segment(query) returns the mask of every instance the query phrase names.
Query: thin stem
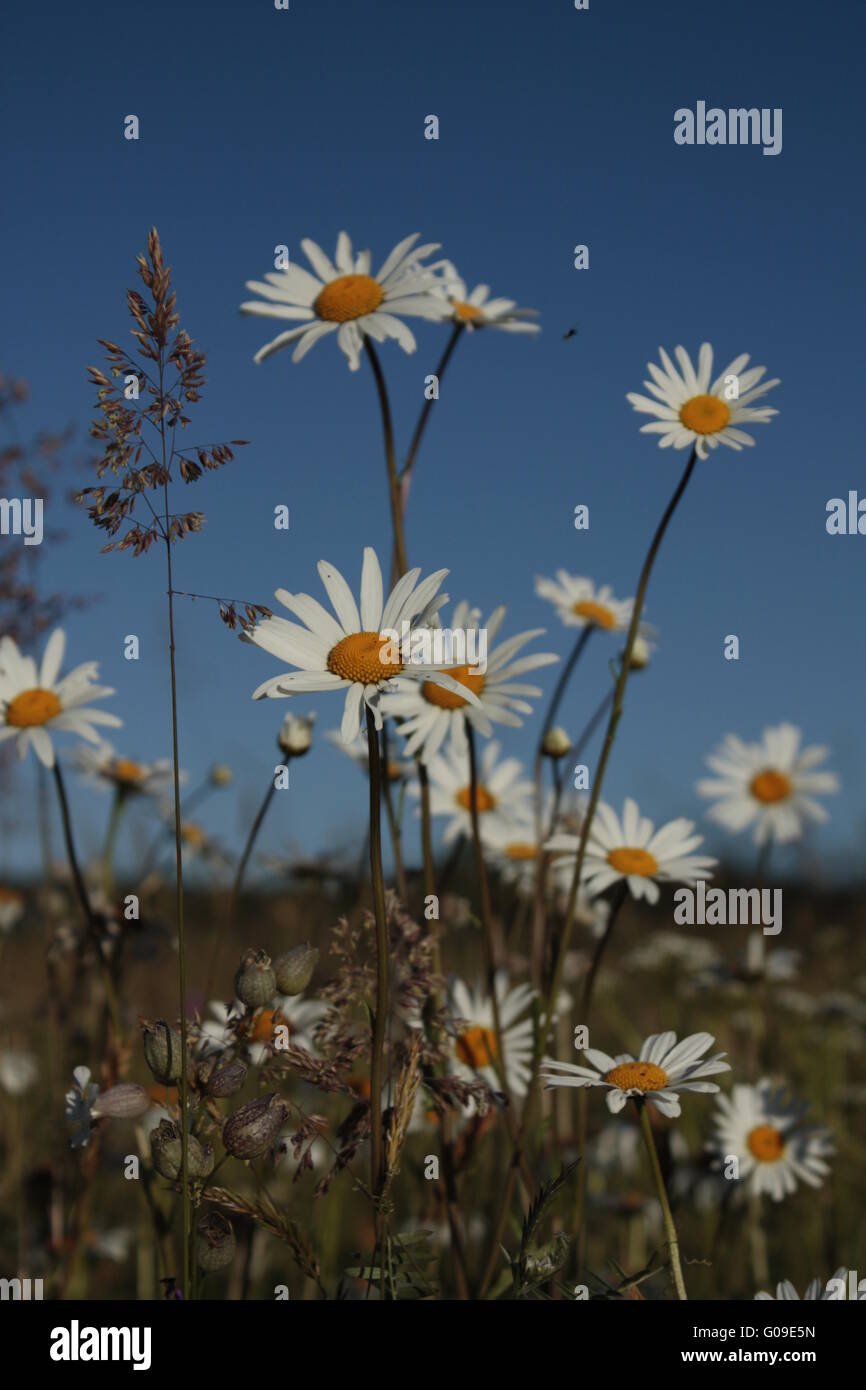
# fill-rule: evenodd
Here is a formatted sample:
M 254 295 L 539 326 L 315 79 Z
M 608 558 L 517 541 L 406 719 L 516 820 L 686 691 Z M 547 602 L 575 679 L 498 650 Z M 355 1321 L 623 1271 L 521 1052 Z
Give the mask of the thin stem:
M 377 965 L 377 987 L 372 1044 L 371 1071 L 371 1191 L 375 1199 L 381 1189 L 384 1176 L 383 1169 L 382 1114 L 383 1057 L 388 1013 L 389 969 L 388 940 L 381 848 L 381 773 L 379 740 L 372 711 L 366 706 L 368 746 L 370 803 L 369 808 L 370 834 L 370 863 L 376 931 Z
M 388 820 L 395 866 L 395 872 L 398 894 L 404 905 L 408 906 L 408 890 L 402 854 L 401 832 L 399 818 L 394 809 L 389 765 L 387 721 L 384 721 L 382 731 L 382 763 L 384 768 L 383 785 L 384 798 Z
M 103 864 L 103 885 L 108 902 L 112 901 L 114 894 L 113 861 L 116 838 L 126 801 L 124 790 L 118 786 L 115 790 L 107 828 L 102 858 Z
M 583 1026 L 588 1026 L 589 1015 L 594 985 L 603 956 L 609 944 L 618 915 L 628 895 L 628 883 L 624 878 L 619 885 L 610 906 L 610 912 L 604 932 L 598 940 L 584 984 L 580 1004 L 580 1019 Z
M 636 1099 L 635 1103 L 646 1148 L 662 1211 L 667 1241 L 671 1271 L 678 1298 L 682 1301 L 687 1301 L 688 1297 L 685 1287 L 680 1261 L 678 1237 L 657 1153 L 646 1101 Z
M 509 1115 L 511 1112 L 511 1099 L 507 1078 L 501 1021 L 496 986 L 497 954 L 493 931 L 490 895 L 481 839 L 478 806 L 478 784 L 476 751 L 473 726 L 467 719 L 465 723 L 468 747 L 470 770 L 470 809 L 477 876 L 479 881 L 482 929 L 487 987 L 492 1006 L 497 1056 L 491 1060 L 509 1104 Z
M 271 776 L 268 787 L 251 827 L 235 876 L 229 900 L 228 912 L 225 921 L 227 927 L 233 920 L 240 896 L 246 868 L 250 858 L 259 832 L 276 788 L 274 780 Z M 218 930 L 215 934 L 214 944 L 208 972 L 205 998 L 210 1000 L 217 976 L 219 960 L 223 944 L 223 933 Z
M 365 336 L 364 342 L 375 378 L 382 417 L 394 544 L 394 555 L 399 576 L 405 574 L 408 567 L 407 562 L 400 497 L 400 486 L 397 471 L 392 419 L 386 384 L 378 356 L 369 337 Z
M 400 472 L 399 478 L 401 487 L 401 516 L 405 516 L 415 459 L 428 422 L 433 403 L 433 398 L 426 398 L 413 434 L 406 460 Z M 464 322 L 456 321 L 441 358 L 435 370 L 437 381 L 440 385 L 447 366 L 465 327 Z
M 651 542 L 641 573 L 604 742 L 586 816 L 582 826 L 566 913 L 566 917 L 545 1009 L 544 1022 L 538 1033 L 532 1070 L 516 1145 L 508 1170 L 498 1214 L 494 1224 L 487 1264 L 480 1291 L 484 1296 L 501 1257 L 499 1245 L 503 1236 L 515 1180 L 527 1134 L 532 1106 L 537 1086 L 538 1072 L 561 983 L 576 912 L 578 895 L 589 834 L 622 710 L 624 694 L 631 669 L 631 655 L 638 631 L 650 575 L 664 535 L 694 470 L 698 455 L 693 448 L 679 483 L 661 519 Z

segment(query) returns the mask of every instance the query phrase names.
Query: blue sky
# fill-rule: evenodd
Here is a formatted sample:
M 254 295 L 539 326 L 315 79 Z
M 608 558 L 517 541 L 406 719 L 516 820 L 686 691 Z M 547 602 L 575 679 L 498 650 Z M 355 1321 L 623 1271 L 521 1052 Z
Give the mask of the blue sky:
M 196 439 L 249 438 L 236 463 L 185 493 L 179 502 L 207 513 L 206 529 L 176 550 L 178 588 L 268 602 L 277 585 L 322 595 L 314 564 L 327 557 L 357 586 L 364 543 L 388 551 L 389 526 L 379 418 L 369 370 L 352 374 L 330 339 L 295 367 L 286 352 L 257 367 L 251 359 L 271 326 L 238 315 L 246 281 L 272 268 L 274 246 L 313 237 L 331 253 L 341 227 L 379 260 L 409 231 L 439 242 L 467 278 L 540 310 L 543 333 L 532 339 L 489 333 L 461 341 L 435 410 L 413 484 L 407 536 L 411 564 L 451 567 L 448 590 L 485 608 L 508 602 L 508 631 L 547 625 L 544 646 L 566 654 L 571 637 L 533 592 L 533 576 L 563 567 L 631 595 L 653 527 L 675 485 L 685 456 L 659 451 L 625 401 L 659 346 L 714 344 L 719 367 L 743 350 L 783 380 L 771 399 L 781 412 L 747 453 L 719 450 L 698 470 L 662 550 L 645 611 L 662 636 L 654 667 L 630 688 L 604 796 L 617 804 L 631 791 L 651 818 L 702 814 L 694 788 L 705 754 L 730 730 L 750 739 L 783 718 L 801 725 L 807 742 L 827 743 L 844 788 L 831 802 L 832 821 L 810 841 L 815 873 L 853 871 L 866 833 L 861 615 L 866 538 L 826 535 L 826 500 L 862 485 L 863 261 L 851 229 L 863 226 L 864 190 L 851 165 L 863 129 L 858 71 L 865 21 L 862 5 L 637 3 L 541 4 L 354 5 L 294 0 L 288 13 L 241 0 L 231 4 L 29 6 L 4 17 L 2 81 L 5 128 L 1 369 L 31 382 L 26 422 L 35 430 L 74 422 L 83 446 L 92 409 L 85 368 L 98 360 L 97 336 L 125 340 L 124 294 L 151 223 L 157 225 L 174 275 L 183 322 L 208 356 L 206 390 L 193 427 Z M 56 503 L 45 523 L 67 527 L 66 542 L 42 547 L 43 583 L 96 600 L 68 622 L 70 660 L 98 659 L 127 725 L 117 741 L 128 754 L 153 759 L 169 752 L 164 576 L 160 557 L 105 556 L 85 515 Z M 216 759 L 234 765 L 236 790 L 211 801 L 203 819 L 227 846 L 243 837 L 274 763 L 273 739 L 285 706 L 249 699 L 275 662 L 232 637 L 209 604 L 178 601 L 182 760 L 194 785 Z M 261 846 L 351 844 L 365 818 L 365 784 L 336 750 L 323 746 L 299 765 L 271 815 Z M 675 109 L 697 104 L 783 108 L 783 153 L 765 158 L 757 147 L 677 147 L 673 139 Z M 418 353 L 382 350 L 403 450 L 447 330 L 418 322 Z M 575 731 L 602 694 L 613 643 L 594 641 L 561 717 Z M 35 861 L 30 767 L 16 775 L 15 826 L 3 843 L 0 873 Z M 106 802 L 78 785 L 73 793 L 83 844 L 97 849 Z M 318 732 L 339 724 L 340 701 L 320 695 L 297 705 L 318 710 Z M 529 760 L 539 721 L 503 737 L 507 750 Z M 714 850 L 754 850 L 706 827 Z M 740 635 L 740 662 L 722 660 L 724 634 Z M 140 635 L 141 661 L 123 661 L 123 637 Z M 291 507 L 291 531 L 273 530 L 275 504 Z M 592 509 L 588 533 L 571 525 L 576 502 Z M 141 140 L 123 140 L 123 117 L 138 114 Z M 574 244 L 589 245 L 590 270 L 573 269 Z M 423 139 L 427 114 L 439 116 L 440 140 Z

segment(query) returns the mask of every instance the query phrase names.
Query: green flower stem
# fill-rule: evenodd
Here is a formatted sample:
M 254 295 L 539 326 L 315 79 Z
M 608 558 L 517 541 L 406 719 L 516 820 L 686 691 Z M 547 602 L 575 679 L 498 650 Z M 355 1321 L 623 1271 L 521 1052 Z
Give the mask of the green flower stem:
M 678 1298 L 683 1302 L 688 1299 L 681 1268 L 678 1237 L 658 1157 L 646 1102 L 636 1099 L 635 1103 L 644 1140 L 663 1216 L 668 1248 L 671 1271 Z

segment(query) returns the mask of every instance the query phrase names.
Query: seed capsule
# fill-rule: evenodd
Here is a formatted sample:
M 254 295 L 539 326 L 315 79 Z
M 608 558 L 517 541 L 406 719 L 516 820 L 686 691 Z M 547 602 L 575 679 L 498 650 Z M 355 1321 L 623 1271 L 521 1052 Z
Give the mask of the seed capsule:
M 199 1268 L 206 1272 L 214 1272 L 226 1267 L 232 1262 L 236 1252 L 236 1240 L 230 1221 L 220 1213 L 211 1211 L 205 1214 L 197 1223 L 196 1257 Z
M 151 1107 L 151 1100 L 145 1088 L 136 1083 L 123 1083 L 110 1088 L 98 1096 L 92 1110 L 92 1115 L 114 1118 L 134 1118 L 143 1114 Z
M 155 1169 L 164 1177 L 173 1181 L 182 1175 L 182 1141 L 180 1128 L 169 1120 L 163 1120 L 150 1134 L 151 1150 Z M 193 1135 L 188 1135 L 188 1173 L 191 1178 L 207 1176 L 213 1171 L 214 1161 L 213 1149 L 211 1145 L 202 1146 Z
M 242 1088 L 247 1078 L 248 1068 L 240 1058 L 220 1066 L 208 1065 L 199 1069 L 199 1078 L 208 1095 L 218 1098 L 228 1097 Z
M 180 1081 L 182 1069 L 182 1045 L 180 1033 L 170 1027 L 163 1019 L 155 1023 L 142 1021 L 143 1047 L 145 1060 L 156 1080 L 165 1085 Z
M 258 1157 L 266 1153 L 283 1126 L 288 1115 L 288 1109 L 275 1092 L 254 1100 L 240 1107 L 227 1121 L 222 1132 L 222 1139 L 226 1150 L 236 1158 L 247 1159 Z
M 274 970 L 277 990 L 284 995 L 296 995 L 302 993 L 308 986 L 319 957 L 319 950 L 307 944 L 297 947 L 279 956 L 274 963 Z
M 276 980 L 270 957 L 263 951 L 248 950 L 243 956 L 234 981 L 236 996 L 245 1004 L 252 1008 L 257 1008 L 269 1003 L 276 993 Z

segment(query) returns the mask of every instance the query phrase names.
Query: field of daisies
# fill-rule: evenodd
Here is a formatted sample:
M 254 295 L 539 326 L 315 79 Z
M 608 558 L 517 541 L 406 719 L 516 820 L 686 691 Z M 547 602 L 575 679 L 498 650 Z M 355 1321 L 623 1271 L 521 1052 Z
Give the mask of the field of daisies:
M 21 758 L 34 761 L 40 800 L 19 814 L 62 830 L 62 851 L 46 851 L 43 880 L 0 883 L 4 1000 L 0 1023 L 0 1274 L 42 1279 L 48 1299 L 713 1300 L 866 1298 L 866 1233 L 860 1189 L 865 1121 L 866 961 L 857 899 L 774 877 L 774 852 L 831 815 L 839 778 L 832 751 L 781 718 L 753 742 L 735 730 L 706 728 L 706 767 L 682 768 L 684 799 L 696 790 L 748 875 L 705 853 L 703 825 L 681 817 L 661 824 L 652 805 L 606 797 L 621 721 L 642 721 L 641 683 L 654 663 L 684 661 L 642 617 L 660 548 L 674 546 L 680 499 L 713 450 L 750 448 L 774 417 L 777 382 L 744 353 L 716 360 L 712 347 L 659 349 L 636 393 L 623 363 L 623 409 L 635 411 L 639 450 L 660 445 L 659 500 L 629 594 L 556 565 L 534 582 L 539 627 L 515 632 L 506 603 L 482 613 L 455 572 L 414 568 L 405 539 L 413 476 L 438 425 L 431 391 L 408 440 L 394 434 L 387 355 L 416 350 L 415 326 L 433 342 L 436 383 L 493 331 L 524 337 L 541 331 L 535 312 L 465 282 L 437 245 L 409 235 L 377 259 L 340 231 L 332 256 L 309 238 L 300 243 L 307 261 L 264 272 L 240 307 L 265 333 L 249 346 L 266 371 L 303 371 L 307 353 L 330 355 L 336 409 L 344 370 L 366 373 L 381 412 L 388 553 L 360 544 L 355 569 L 342 573 L 323 553 L 317 571 L 276 574 L 273 608 L 216 595 L 228 660 L 248 669 L 251 697 L 273 703 L 274 769 L 245 837 L 227 849 L 207 829 L 211 798 L 233 796 L 232 768 L 216 764 L 200 787 L 184 778 L 183 730 L 198 715 L 178 698 L 173 559 L 183 543 L 186 578 L 204 513 L 183 510 L 187 487 L 234 463 L 246 440 L 185 446 L 205 382 L 205 357 L 186 330 L 156 229 L 137 260 L 137 279 L 91 366 L 97 475 L 78 493 L 78 520 L 102 547 L 149 567 L 170 657 L 162 750 L 141 749 L 93 660 L 24 589 L 0 643 L 0 778 Z M 351 853 L 275 862 L 258 840 L 297 759 L 316 759 L 323 739 L 344 750 L 347 795 L 368 787 L 366 836 Z M 118 833 L 132 807 L 145 825 L 134 882 L 114 864 Z M 105 790 L 103 837 L 92 844 L 75 816 L 81 780 Z M 589 645 L 605 648 L 609 685 L 587 693 L 581 661 Z M 535 756 L 523 765 L 508 748 L 513 729 L 531 729 Z M 766 929 L 777 889 L 785 895 L 785 933 Z M 726 926 L 733 903 L 752 916 Z

